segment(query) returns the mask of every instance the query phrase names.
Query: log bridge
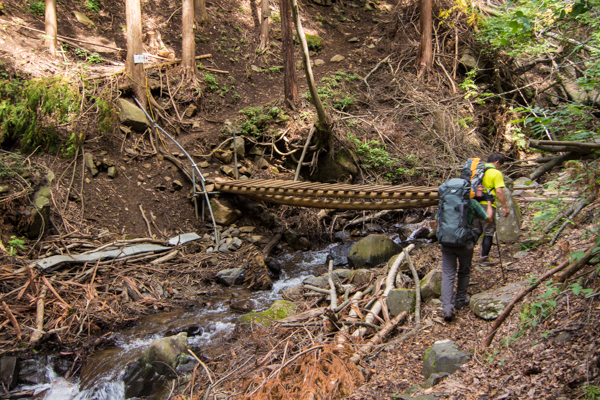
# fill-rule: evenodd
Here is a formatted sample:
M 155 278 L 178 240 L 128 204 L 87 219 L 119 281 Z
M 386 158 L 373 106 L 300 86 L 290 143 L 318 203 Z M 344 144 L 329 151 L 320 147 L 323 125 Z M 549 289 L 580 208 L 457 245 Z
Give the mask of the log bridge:
M 391 210 L 437 206 L 439 199 L 437 187 L 409 186 L 332 184 L 313 182 L 298 182 L 282 180 L 261 179 L 251 180 L 230 180 L 218 179 L 215 183 L 215 190 L 219 192 L 228 193 L 244 196 L 255 200 L 295 206 L 344 210 Z

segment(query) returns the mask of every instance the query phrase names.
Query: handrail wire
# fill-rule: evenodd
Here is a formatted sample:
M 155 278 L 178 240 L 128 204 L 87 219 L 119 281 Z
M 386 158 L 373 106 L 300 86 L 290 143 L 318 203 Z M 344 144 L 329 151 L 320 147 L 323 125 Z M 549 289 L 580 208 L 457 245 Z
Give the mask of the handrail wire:
M 205 186 L 205 180 L 202 174 L 198 168 L 195 162 L 183 147 L 170 135 L 155 122 L 145 110 L 139 102 L 135 97 L 133 97 L 139 108 L 145 113 L 146 117 L 150 120 L 152 124 L 162 132 L 170 139 L 174 142 L 190 161 L 193 167 L 196 171 L 200 177 L 200 181 L 208 207 L 211 217 L 213 225 L 215 232 L 215 244 L 219 244 L 219 236 L 218 229 L 211 206 L 209 200 L 208 193 Z

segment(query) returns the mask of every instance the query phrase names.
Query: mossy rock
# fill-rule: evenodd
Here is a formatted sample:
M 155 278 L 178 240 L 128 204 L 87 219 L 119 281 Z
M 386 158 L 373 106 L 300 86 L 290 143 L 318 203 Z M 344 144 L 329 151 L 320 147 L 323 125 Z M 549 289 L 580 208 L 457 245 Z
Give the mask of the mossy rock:
M 240 319 L 243 322 L 255 322 L 265 326 L 269 326 L 273 320 L 280 320 L 293 315 L 297 314 L 297 308 L 295 304 L 289 301 L 283 300 L 277 300 L 266 310 L 259 312 L 251 312 L 242 316 Z
M 315 35 L 305 34 L 306 39 L 307 43 L 309 49 L 315 51 L 319 51 L 323 49 L 323 39 L 320 37 Z

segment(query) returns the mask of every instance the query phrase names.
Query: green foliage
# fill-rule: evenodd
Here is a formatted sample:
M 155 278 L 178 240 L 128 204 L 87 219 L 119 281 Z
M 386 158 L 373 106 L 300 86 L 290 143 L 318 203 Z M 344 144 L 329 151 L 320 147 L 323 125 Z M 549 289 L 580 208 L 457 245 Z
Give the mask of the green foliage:
M 100 3 L 104 0 L 85 0 L 85 7 L 90 11 L 95 13 L 99 13 L 100 5 Z
M 32 14 L 40 16 L 44 16 L 45 14 L 45 3 L 44 1 L 34 0 L 27 0 L 27 5 L 29 10 Z
M 531 232 L 539 232 L 561 212 L 566 207 L 564 203 L 556 199 L 550 199 L 545 201 L 531 202 L 528 207 L 529 211 L 533 213 L 533 218 L 531 224 Z
M 219 89 L 219 84 L 218 80 L 215 76 L 215 75 L 209 73 L 205 73 L 204 76 L 204 81 L 207 85 L 210 92 L 215 91 Z
M 113 129 L 117 121 L 117 113 L 109 102 L 101 97 L 92 97 L 91 101 L 95 102 L 98 114 L 97 121 L 99 130 L 104 133 L 110 133 Z
M 351 91 L 349 87 L 351 83 L 360 79 L 356 74 L 350 74 L 343 71 L 338 71 L 330 76 L 326 76 L 321 79 L 321 86 L 317 88 L 317 92 L 322 101 L 325 106 L 330 106 L 341 111 L 348 111 L 355 102 L 354 91 Z M 304 94 L 306 98 L 312 101 L 310 94 L 308 91 Z
M 76 48 L 74 51 L 77 56 L 81 58 L 85 59 L 85 61 L 90 63 L 95 64 L 104 62 L 104 59 L 96 52 L 94 52 L 88 55 L 88 51 Z
M 75 86 L 61 78 L 37 78 L 27 81 L 0 81 L 0 142 L 15 141 L 19 140 L 24 151 L 31 150 L 39 146 L 44 150 L 57 151 L 59 142 L 56 132 L 56 125 L 68 123 L 79 114 L 80 95 Z
M 479 89 L 475 82 L 478 71 L 476 68 L 471 70 L 467 73 L 463 82 L 458 85 L 467 92 L 464 97 L 466 99 L 472 98 L 472 101 L 480 104 L 484 104 L 486 98 L 492 96 L 492 93 L 480 93 Z
M 594 290 L 593 289 L 585 288 L 582 287 L 579 282 L 577 282 L 570 285 L 573 294 L 577 296 L 581 295 L 582 294 L 587 298 L 594 294 Z
M 8 241 L 8 252 L 9 256 L 13 256 L 17 254 L 18 250 L 24 250 L 26 249 L 24 245 L 25 241 L 13 235 L 12 237 L 11 235 L 11 240 Z
M 241 127 L 242 132 L 247 135 L 251 135 L 260 136 L 268 127 L 272 123 L 278 124 L 290 119 L 281 108 L 273 106 L 273 107 L 268 106 L 262 107 L 246 107 L 238 112 L 247 118 L 242 122 Z
M 554 282 L 550 281 L 545 284 L 546 288 L 545 292 L 541 295 L 537 297 L 536 301 L 532 303 L 527 303 L 524 305 L 520 315 L 520 324 L 522 329 L 525 330 L 536 327 L 537 325 L 548 317 L 556 307 L 557 303 L 553 298 L 559 291 Z
M 598 193 L 600 189 L 600 161 L 596 160 L 573 160 L 565 164 L 570 174 L 571 182 L 576 185 L 580 189 L 589 193 Z
M 581 387 L 581 389 L 583 393 L 583 397 L 581 397 L 585 400 L 593 400 L 600 399 L 600 386 L 592 385 L 585 385 Z

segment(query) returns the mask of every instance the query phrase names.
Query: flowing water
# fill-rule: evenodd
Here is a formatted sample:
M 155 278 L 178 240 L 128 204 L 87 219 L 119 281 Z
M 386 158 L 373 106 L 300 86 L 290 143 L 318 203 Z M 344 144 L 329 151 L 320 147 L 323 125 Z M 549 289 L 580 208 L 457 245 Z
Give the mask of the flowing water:
M 336 264 L 345 264 L 344 257 L 339 255 L 342 244 L 334 244 L 320 251 L 286 254 L 279 257 L 277 261 L 281 268 L 280 279 L 274 282 L 272 290 L 254 292 L 236 288 L 219 288 L 210 293 L 210 302 L 204 307 L 195 307 L 153 314 L 142 318 L 133 328 L 116 333 L 112 337 L 116 347 L 100 351 L 90 356 L 77 380 L 67 380 L 57 375 L 51 367 L 46 368 L 46 378 L 49 383 L 29 386 L 23 386 L 19 390 L 33 390 L 36 399 L 53 400 L 119 400 L 125 398 L 125 386 L 122 378 L 127 365 L 137 360 L 145 349 L 156 339 L 181 331 L 188 331 L 188 344 L 191 349 L 197 349 L 218 351 L 221 344 L 231 334 L 235 327 L 240 314 L 231 311 L 227 303 L 232 299 L 241 300 L 247 299 L 252 302 L 255 310 L 259 310 L 269 307 L 272 302 L 281 298 L 282 292 L 301 283 L 308 277 L 320 274 L 325 271 L 328 257 L 337 257 Z

